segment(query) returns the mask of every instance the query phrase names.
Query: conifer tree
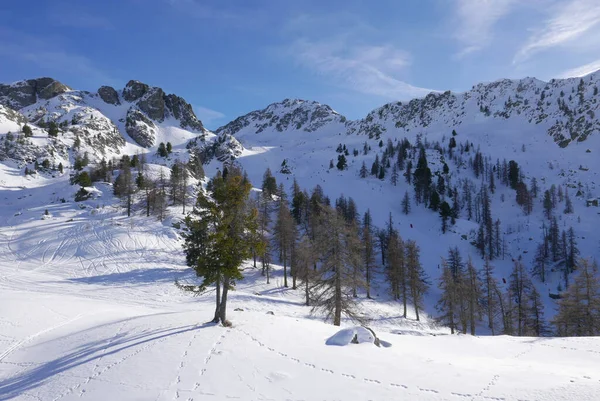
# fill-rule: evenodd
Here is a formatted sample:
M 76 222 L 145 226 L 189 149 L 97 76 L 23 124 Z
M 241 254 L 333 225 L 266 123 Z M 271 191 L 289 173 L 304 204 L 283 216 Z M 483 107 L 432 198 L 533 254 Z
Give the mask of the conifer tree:
M 410 198 L 408 192 L 409 191 L 406 191 L 403 198 L 402 203 L 402 212 L 406 215 L 408 215 L 409 214 L 411 209 L 410 202 Z
M 211 182 L 209 194 L 207 196 L 200 190 L 194 211 L 186 219 L 187 231 L 184 235 L 184 249 L 187 264 L 195 269 L 198 276 L 204 278 L 200 286 L 179 286 L 187 290 L 201 293 L 214 284 L 217 290 L 217 296 L 214 322 L 220 322 L 226 326 L 230 325 L 226 313 L 228 291 L 234 288 L 236 280 L 242 279 L 241 265 L 245 259 L 251 257 L 252 244 L 250 239 L 251 235 L 257 228 L 256 218 L 257 211 L 248 207 L 248 198 L 252 185 L 243 179 L 241 172 L 233 167 L 225 178 L 217 175 Z
M 288 288 L 288 269 L 287 271 L 292 254 L 292 249 L 293 245 L 296 240 L 296 228 L 287 203 L 287 197 L 282 183 L 280 184 L 278 192 L 279 200 L 277 203 L 277 219 L 274 230 L 273 235 L 275 243 L 275 248 L 279 251 L 284 268 L 284 287 Z
M 423 304 L 422 303 L 424 294 L 426 293 L 429 286 L 425 272 L 420 261 L 420 250 L 416 242 L 410 240 L 406 242 L 405 248 L 406 256 L 405 254 L 406 271 L 410 287 L 410 294 L 415 310 L 416 320 L 420 321 L 419 310 L 423 308 Z
M 446 260 L 442 258 L 442 273 L 437 287 L 441 290 L 441 296 L 436 306 L 437 310 L 442 314 L 437 319 L 437 321 L 449 327 L 452 335 L 456 333 L 458 324 L 458 305 L 459 291 L 457 283 L 454 279 L 452 272 L 448 265 Z
M 363 261 L 365 269 L 366 291 L 367 298 L 371 299 L 371 285 L 375 264 L 375 256 L 374 241 L 372 221 L 370 210 L 367 210 L 364 215 L 362 225 L 363 256 Z

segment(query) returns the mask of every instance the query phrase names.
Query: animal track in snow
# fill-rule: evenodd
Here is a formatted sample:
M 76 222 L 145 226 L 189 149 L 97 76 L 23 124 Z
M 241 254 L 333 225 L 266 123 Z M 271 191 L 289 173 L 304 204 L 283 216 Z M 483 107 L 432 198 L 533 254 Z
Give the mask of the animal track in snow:
M 382 383 L 378 380 L 365 378 L 363 380 L 368 383 L 379 384 L 380 384 Z
M 390 386 L 400 388 L 408 389 L 408 386 L 402 384 L 390 383 Z

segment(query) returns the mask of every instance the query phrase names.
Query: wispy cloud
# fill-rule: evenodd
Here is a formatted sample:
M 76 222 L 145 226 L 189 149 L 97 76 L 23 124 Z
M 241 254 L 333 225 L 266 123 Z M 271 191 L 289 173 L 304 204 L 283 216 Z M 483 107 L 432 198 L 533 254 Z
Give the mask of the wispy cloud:
M 195 104 L 194 110 L 198 118 L 202 121 L 204 125 L 210 125 L 216 121 L 222 120 L 225 116 L 225 114 L 215 110 L 201 106 Z
M 455 37 L 463 46 L 462 50 L 457 54 L 459 58 L 482 49 L 489 45 L 493 38 L 493 30 L 494 26 L 499 20 L 510 12 L 513 6 L 518 3 L 518 0 L 456 0 L 456 17 L 458 30 Z
M 588 32 L 593 28 L 600 23 L 600 2 L 597 0 L 568 0 L 570 1 L 558 3 L 552 10 L 552 16 L 546 20 L 541 28 L 535 30 L 527 41 L 516 54 L 512 63 L 518 63 L 526 60 L 533 54 L 544 50 L 550 48 L 564 44 L 580 37 Z
M 580 77 L 587 75 L 596 71 L 600 70 L 600 59 L 595 61 L 588 64 L 584 65 L 565 71 L 559 75 L 559 78 L 563 78 Z
M 433 90 L 413 86 L 396 77 L 411 64 L 411 58 L 408 53 L 391 45 L 356 45 L 351 41 L 345 38 L 339 38 L 334 40 L 324 41 L 313 41 L 306 39 L 297 40 L 289 47 L 288 52 L 300 65 L 326 77 L 328 81 L 336 85 L 362 93 L 384 97 L 388 99 L 403 100 L 423 96 Z

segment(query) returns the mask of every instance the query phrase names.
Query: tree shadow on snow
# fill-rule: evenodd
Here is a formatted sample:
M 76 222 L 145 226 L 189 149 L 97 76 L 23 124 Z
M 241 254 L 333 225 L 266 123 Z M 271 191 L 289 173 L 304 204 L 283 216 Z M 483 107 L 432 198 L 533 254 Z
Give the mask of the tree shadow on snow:
M 200 325 L 191 325 L 147 331 L 130 335 L 126 333 L 113 337 L 87 343 L 80 346 L 71 352 L 51 361 L 45 362 L 34 368 L 20 373 L 8 379 L 0 381 L 0 401 L 9 400 L 19 396 L 25 392 L 36 388 L 44 384 L 54 376 L 74 368 L 110 355 L 117 354 L 128 349 L 135 347 L 151 346 L 152 343 L 165 338 L 201 329 L 215 326 L 214 322 Z
M 150 268 L 146 269 L 137 269 L 125 272 L 118 272 L 107 274 L 85 277 L 80 277 L 68 279 L 68 281 L 75 283 L 86 284 L 115 285 L 121 285 L 125 284 L 130 285 L 134 285 L 153 284 L 163 282 L 173 282 L 180 276 L 186 272 L 181 271 L 181 270 L 169 268 Z

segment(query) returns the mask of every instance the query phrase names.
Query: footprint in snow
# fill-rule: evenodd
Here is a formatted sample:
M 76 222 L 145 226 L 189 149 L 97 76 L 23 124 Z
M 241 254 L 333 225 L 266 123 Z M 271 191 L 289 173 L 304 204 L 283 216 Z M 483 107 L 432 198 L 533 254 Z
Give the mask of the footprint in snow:
M 380 384 L 382 383 L 378 380 L 370 379 L 365 378 L 364 381 L 370 383 L 376 384 Z
M 391 383 L 390 385 L 393 387 L 397 387 L 401 388 L 408 389 L 408 386 L 401 384 Z

